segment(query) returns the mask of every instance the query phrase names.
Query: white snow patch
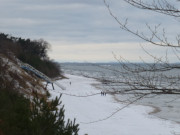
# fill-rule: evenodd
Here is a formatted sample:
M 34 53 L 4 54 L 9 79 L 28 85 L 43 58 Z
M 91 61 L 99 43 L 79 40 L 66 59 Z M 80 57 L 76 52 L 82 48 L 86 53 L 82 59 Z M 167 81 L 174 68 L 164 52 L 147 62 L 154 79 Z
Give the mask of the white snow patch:
M 106 120 L 90 124 L 85 124 L 83 123 L 95 121 L 99 119 L 102 119 L 108 116 L 117 109 L 122 107 L 125 105 L 118 103 L 116 103 L 111 95 L 103 96 L 100 94 L 84 98 L 82 97 L 78 97 L 70 96 L 63 94 L 62 101 L 65 106 L 65 114 L 66 118 L 72 118 L 70 119 L 76 118 L 78 124 L 80 124 L 80 128 L 79 135 L 85 135 L 83 134 L 94 135 L 167 135 L 180 134 L 180 125 L 172 121 L 164 120 L 148 114 L 153 109 L 150 107 L 138 105 L 131 105 L 123 110 L 122 110 L 108 119 Z M 61 90 L 59 87 L 55 86 L 55 90 L 52 90 L 51 84 L 48 87 L 53 99 L 61 93 L 73 94 L 78 95 L 84 95 L 96 93 L 100 93 L 101 91 L 91 85 L 93 83 L 98 83 L 93 79 L 72 75 L 65 75 L 70 79 L 61 80 L 57 82 L 66 86 L 66 91 Z

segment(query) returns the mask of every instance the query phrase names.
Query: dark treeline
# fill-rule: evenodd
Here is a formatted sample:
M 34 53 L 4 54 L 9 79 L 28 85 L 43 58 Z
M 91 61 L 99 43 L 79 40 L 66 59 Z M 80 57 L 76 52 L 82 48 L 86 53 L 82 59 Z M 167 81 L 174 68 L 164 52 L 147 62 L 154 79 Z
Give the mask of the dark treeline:
M 61 72 L 59 64 L 49 59 L 48 54 L 47 56 L 48 49 L 49 51 L 50 44 L 42 39 L 37 40 L 25 39 L 14 37 L 7 34 L 1 33 L 0 34 L 0 53 L 7 55 L 10 53 L 12 53 L 19 59 L 25 63 L 27 63 L 31 65 L 42 72 L 48 76 L 52 78 L 61 75 Z

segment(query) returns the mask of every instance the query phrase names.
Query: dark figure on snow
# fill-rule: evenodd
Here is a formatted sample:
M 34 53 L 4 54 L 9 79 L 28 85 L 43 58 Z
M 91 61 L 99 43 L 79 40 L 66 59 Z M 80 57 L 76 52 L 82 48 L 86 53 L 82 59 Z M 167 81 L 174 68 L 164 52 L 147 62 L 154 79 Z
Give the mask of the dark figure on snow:
M 104 92 L 101 91 L 101 96 L 104 96 Z

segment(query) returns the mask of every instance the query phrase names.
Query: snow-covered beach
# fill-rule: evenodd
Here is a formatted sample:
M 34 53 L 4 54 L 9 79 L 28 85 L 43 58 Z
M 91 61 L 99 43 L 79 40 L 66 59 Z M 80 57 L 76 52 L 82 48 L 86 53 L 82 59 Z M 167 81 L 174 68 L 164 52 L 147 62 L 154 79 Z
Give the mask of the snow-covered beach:
M 131 105 L 120 111 L 111 117 L 102 121 L 98 121 L 105 118 L 109 116 L 118 109 L 124 106 L 126 104 L 121 104 L 115 101 L 112 95 L 101 96 L 101 91 L 92 85 L 93 84 L 100 83 L 95 80 L 90 78 L 85 78 L 85 77 L 66 74 L 67 79 L 60 80 L 57 82 L 66 87 L 66 90 L 61 90 L 60 88 L 55 86 L 55 90 L 52 90 L 51 86 L 48 88 L 53 98 L 61 93 L 64 93 L 61 99 L 65 107 L 65 113 L 66 117 L 71 119 L 76 118 L 76 122 L 80 124 L 80 129 L 79 134 L 82 135 L 88 134 L 89 135 L 180 135 L 180 124 L 176 123 L 172 121 L 164 120 L 154 116 L 148 114 L 153 111 L 153 108 L 151 107 L 139 105 Z M 82 96 L 84 95 L 85 97 L 77 97 L 72 95 Z M 93 96 L 89 96 L 87 98 L 86 95 L 91 95 L 96 94 Z

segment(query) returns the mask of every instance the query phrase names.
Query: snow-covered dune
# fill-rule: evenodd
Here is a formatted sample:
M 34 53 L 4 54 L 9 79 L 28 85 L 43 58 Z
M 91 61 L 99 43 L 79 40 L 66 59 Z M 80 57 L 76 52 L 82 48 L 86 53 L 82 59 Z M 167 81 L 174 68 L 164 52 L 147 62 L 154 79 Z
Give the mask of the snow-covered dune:
M 96 80 L 79 76 L 70 75 L 66 75 L 69 79 L 60 80 L 59 83 L 66 87 L 66 90 L 61 90 L 59 87 L 55 86 L 55 90 L 52 90 L 51 86 L 49 86 L 49 90 L 53 98 L 61 93 L 64 93 L 61 100 L 65 106 L 65 113 L 66 117 L 71 119 L 75 118 L 80 125 L 80 129 L 79 134 L 82 135 L 88 134 L 89 135 L 180 135 L 180 124 L 171 121 L 160 119 L 154 116 L 148 114 L 153 108 L 145 106 L 137 105 L 132 105 L 122 110 L 106 120 L 98 121 L 107 117 L 117 110 L 117 109 L 122 107 L 126 104 L 121 104 L 116 102 L 111 95 L 101 96 L 101 94 L 96 94 L 102 92 L 95 87 L 91 84 L 98 83 Z M 95 94 L 94 96 L 84 97 L 71 96 L 74 95 L 83 96 L 90 95 Z

